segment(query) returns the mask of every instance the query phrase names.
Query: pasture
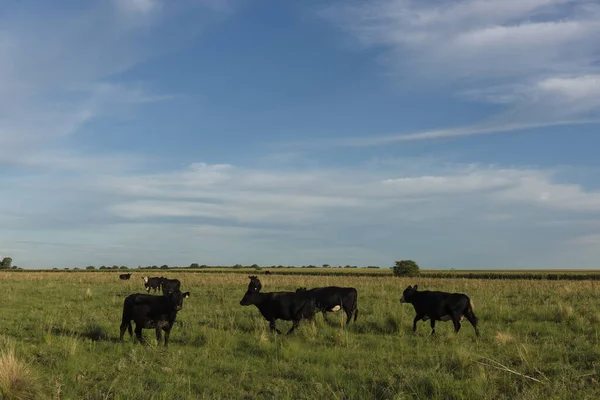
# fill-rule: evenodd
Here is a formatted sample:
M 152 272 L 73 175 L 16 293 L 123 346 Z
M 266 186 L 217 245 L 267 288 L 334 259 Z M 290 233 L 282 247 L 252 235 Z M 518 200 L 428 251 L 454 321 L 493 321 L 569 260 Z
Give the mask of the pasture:
M 373 277 L 357 276 L 259 275 L 265 292 L 329 285 L 352 286 L 358 289 L 358 321 L 343 328 L 342 313 L 329 314 L 329 324 L 318 313 L 315 325 L 304 321 L 292 336 L 269 334 L 268 325 L 254 306 L 239 306 L 249 281 L 247 273 L 204 273 L 134 270 L 130 281 L 119 280 L 119 272 L 0 272 L 0 398 L 83 399 L 536 399 L 594 399 L 600 397 L 600 282 L 588 281 L 501 280 Z M 172 331 L 168 350 L 157 345 L 153 330 L 142 331 L 151 344 L 143 347 L 126 334 L 124 343 L 118 342 L 123 300 L 128 294 L 145 291 L 140 277 L 147 274 L 180 279 L 182 291 L 190 291 Z M 467 293 L 472 300 L 482 336 L 477 338 L 471 325 L 465 320 L 458 335 L 454 334 L 451 322 L 437 322 L 435 337 L 430 336 L 429 322 L 418 322 L 416 335 L 412 333 L 413 306 L 398 303 L 404 287 L 417 283 L 420 289 Z M 277 325 L 285 333 L 292 322 L 278 321 Z

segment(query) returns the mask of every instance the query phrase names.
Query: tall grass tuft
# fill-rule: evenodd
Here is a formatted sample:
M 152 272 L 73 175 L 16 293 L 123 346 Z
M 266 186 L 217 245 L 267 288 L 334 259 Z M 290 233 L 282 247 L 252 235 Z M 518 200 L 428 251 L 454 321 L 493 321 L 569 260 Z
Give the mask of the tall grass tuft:
M 37 379 L 27 365 L 15 357 L 14 346 L 4 350 L 0 354 L 0 398 L 8 400 L 21 400 L 36 399 L 39 392 Z

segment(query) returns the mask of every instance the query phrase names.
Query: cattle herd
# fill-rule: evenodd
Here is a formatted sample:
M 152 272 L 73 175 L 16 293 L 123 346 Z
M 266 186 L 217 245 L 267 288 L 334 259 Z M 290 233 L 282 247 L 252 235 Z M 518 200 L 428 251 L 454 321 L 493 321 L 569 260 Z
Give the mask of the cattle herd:
M 353 320 L 356 321 L 358 314 L 358 292 L 356 288 L 332 286 L 309 289 L 299 288 L 295 291 L 261 292 L 262 285 L 257 276 L 249 276 L 250 280 L 247 290 L 240 302 L 242 306 L 255 305 L 263 317 L 269 322 L 270 330 L 281 334 L 275 325 L 278 319 L 292 321 L 292 326 L 287 334 L 292 333 L 298 326 L 301 320 L 314 320 L 316 313 L 321 312 L 327 321 L 326 313 L 343 310 L 346 315 L 346 326 Z M 190 292 L 180 292 L 180 280 L 161 277 L 142 277 L 145 288 L 147 293 L 137 293 L 127 296 L 124 301 L 120 334 L 121 342 L 126 330 L 133 337 L 131 321 L 136 323 L 135 333 L 139 343 L 145 343 L 142 334 L 142 329 L 155 329 L 159 344 L 165 331 L 164 347 L 168 347 L 168 339 L 178 311 L 182 309 L 184 298 L 190 297 Z M 461 329 L 461 321 L 466 317 L 475 329 L 475 333 L 479 337 L 478 320 L 474 313 L 471 301 L 466 294 L 435 291 L 418 291 L 418 285 L 406 287 L 399 302 L 412 304 L 416 313 L 413 322 L 413 332 L 416 331 L 416 323 L 420 320 L 425 321 L 430 320 L 432 336 L 435 332 L 435 321 L 452 321 L 456 334 Z M 126 280 L 130 279 L 131 274 L 121 274 L 119 279 Z M 162 296 L 149 294 L 150 290 L 162 292 Z

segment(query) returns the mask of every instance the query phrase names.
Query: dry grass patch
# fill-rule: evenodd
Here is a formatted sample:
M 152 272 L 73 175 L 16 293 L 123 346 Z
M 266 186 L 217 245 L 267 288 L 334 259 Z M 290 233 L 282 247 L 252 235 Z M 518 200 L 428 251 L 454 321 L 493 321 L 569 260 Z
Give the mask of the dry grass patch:
M 495 337 L 495 340 L 500 344 L 505 345 L 509 343 L 514 342 L 515 340 L 514 336 L 507 332 L 498 332 Z
M 37 399 L 38 389 L 37 379 L 27 365 L 15 357 L 14 348 L 10 348 L 0 353 L 0 398 L 8 400 L 20 400 Z

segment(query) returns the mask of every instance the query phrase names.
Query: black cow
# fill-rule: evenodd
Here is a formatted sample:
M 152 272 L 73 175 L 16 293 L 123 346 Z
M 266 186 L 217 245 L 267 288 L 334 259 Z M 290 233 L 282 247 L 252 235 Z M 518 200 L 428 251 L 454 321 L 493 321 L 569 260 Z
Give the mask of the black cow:
M 416 332 L 416 324 L 418 320 L 430 320 L 432 330 L 431 335 L 435 334 L 435 321 L 445 321 L 452 320 L 457 334 L 461 327 L 460 321 L 465 317 L 473 326 L 478 337 L 479 333 L 477 326 L 478 320 L 474 313 L 470 299 L 467 295 L 459 293 L 451 293 L 436 291 L 417 291 L 417 284 L 413 287 L 409 286 L 404 290 L 400 303 L 411 303 L 416 311 L 416 315 L 413 322 L 413 332 Z
M 354 321 L 356 321 L 358 313 L 357 304 L 357 298 L 358 294 L 356 289 L 352 287 L 344 287 L 330 286 L 328 287 L 319 287 L 308 290 L 305 288 L 299 288 L 295 291 L 298 293 L 306 293 L 315 299 L 316 310 L 322 312 L 325 320 L 328 321 L 326 314 L 326 312 L 335 312 L 343 309 L 347 316 L 346 323 L 347 326 L 350 322 L 354 313 Z
M 142 277 L 146 289 L 149 294 L 151 288 L 155 291 L 154 292 L 162 290 L 161 289 L 161 283 L 164 278 L 160 277 Z
M 262 285 L 259 279 L 255 276 L 249 276 L 250 280 L 247 291 L 240 302 L 241 306 L 255 305 L 263 316 L 270 324 L 270 332 L 276 331 L 278 334 L 282 334 L 276 327 L 276 319 L 289 320 L 293 321 L 293 325 L 287 334 L 291 334 L 299 324 L 302 319 L 314 320 L 315 310 L 314 299 L 305 293 L 285 292 L 276 292 L 260 293 Z
M 168 295 L 173 292 L 180 291 L 180 281 L 176 279 L 169 279 L 161 277 L 161 284 L 163 295 Z
M 129 280 L 131 276 L 131 273 L 127 273 L 129 274 L 120 274 L 119 277 L 121 280 Z
M 136 323 L 135 333 L 139 342 L 143 344 L 145 341 L 142 335 L 142 329 L 155 329 L 157 341 L 160 343 L 161 339 L 161 330 L 165 331 L 164 347 L 168 347 L 168 341 L 170 333 L 176 318 L 177 312 L 181 310 L 183 305 L 183 299 L 189 297 L 190 293 L 177 291 L 167 296 L 157 296 L 138 293 L 129 295 L 124 301 L 122 320 L 120 327 L 120 341 L 122 341 L 125 331 L 128 330 L 131 337 L 133 336 L 131 323 L 132 319 Z
M 271 272 L 267 270 L 266 272 L 265 270 L 265 275 L 271 275 L 272 273 Z

